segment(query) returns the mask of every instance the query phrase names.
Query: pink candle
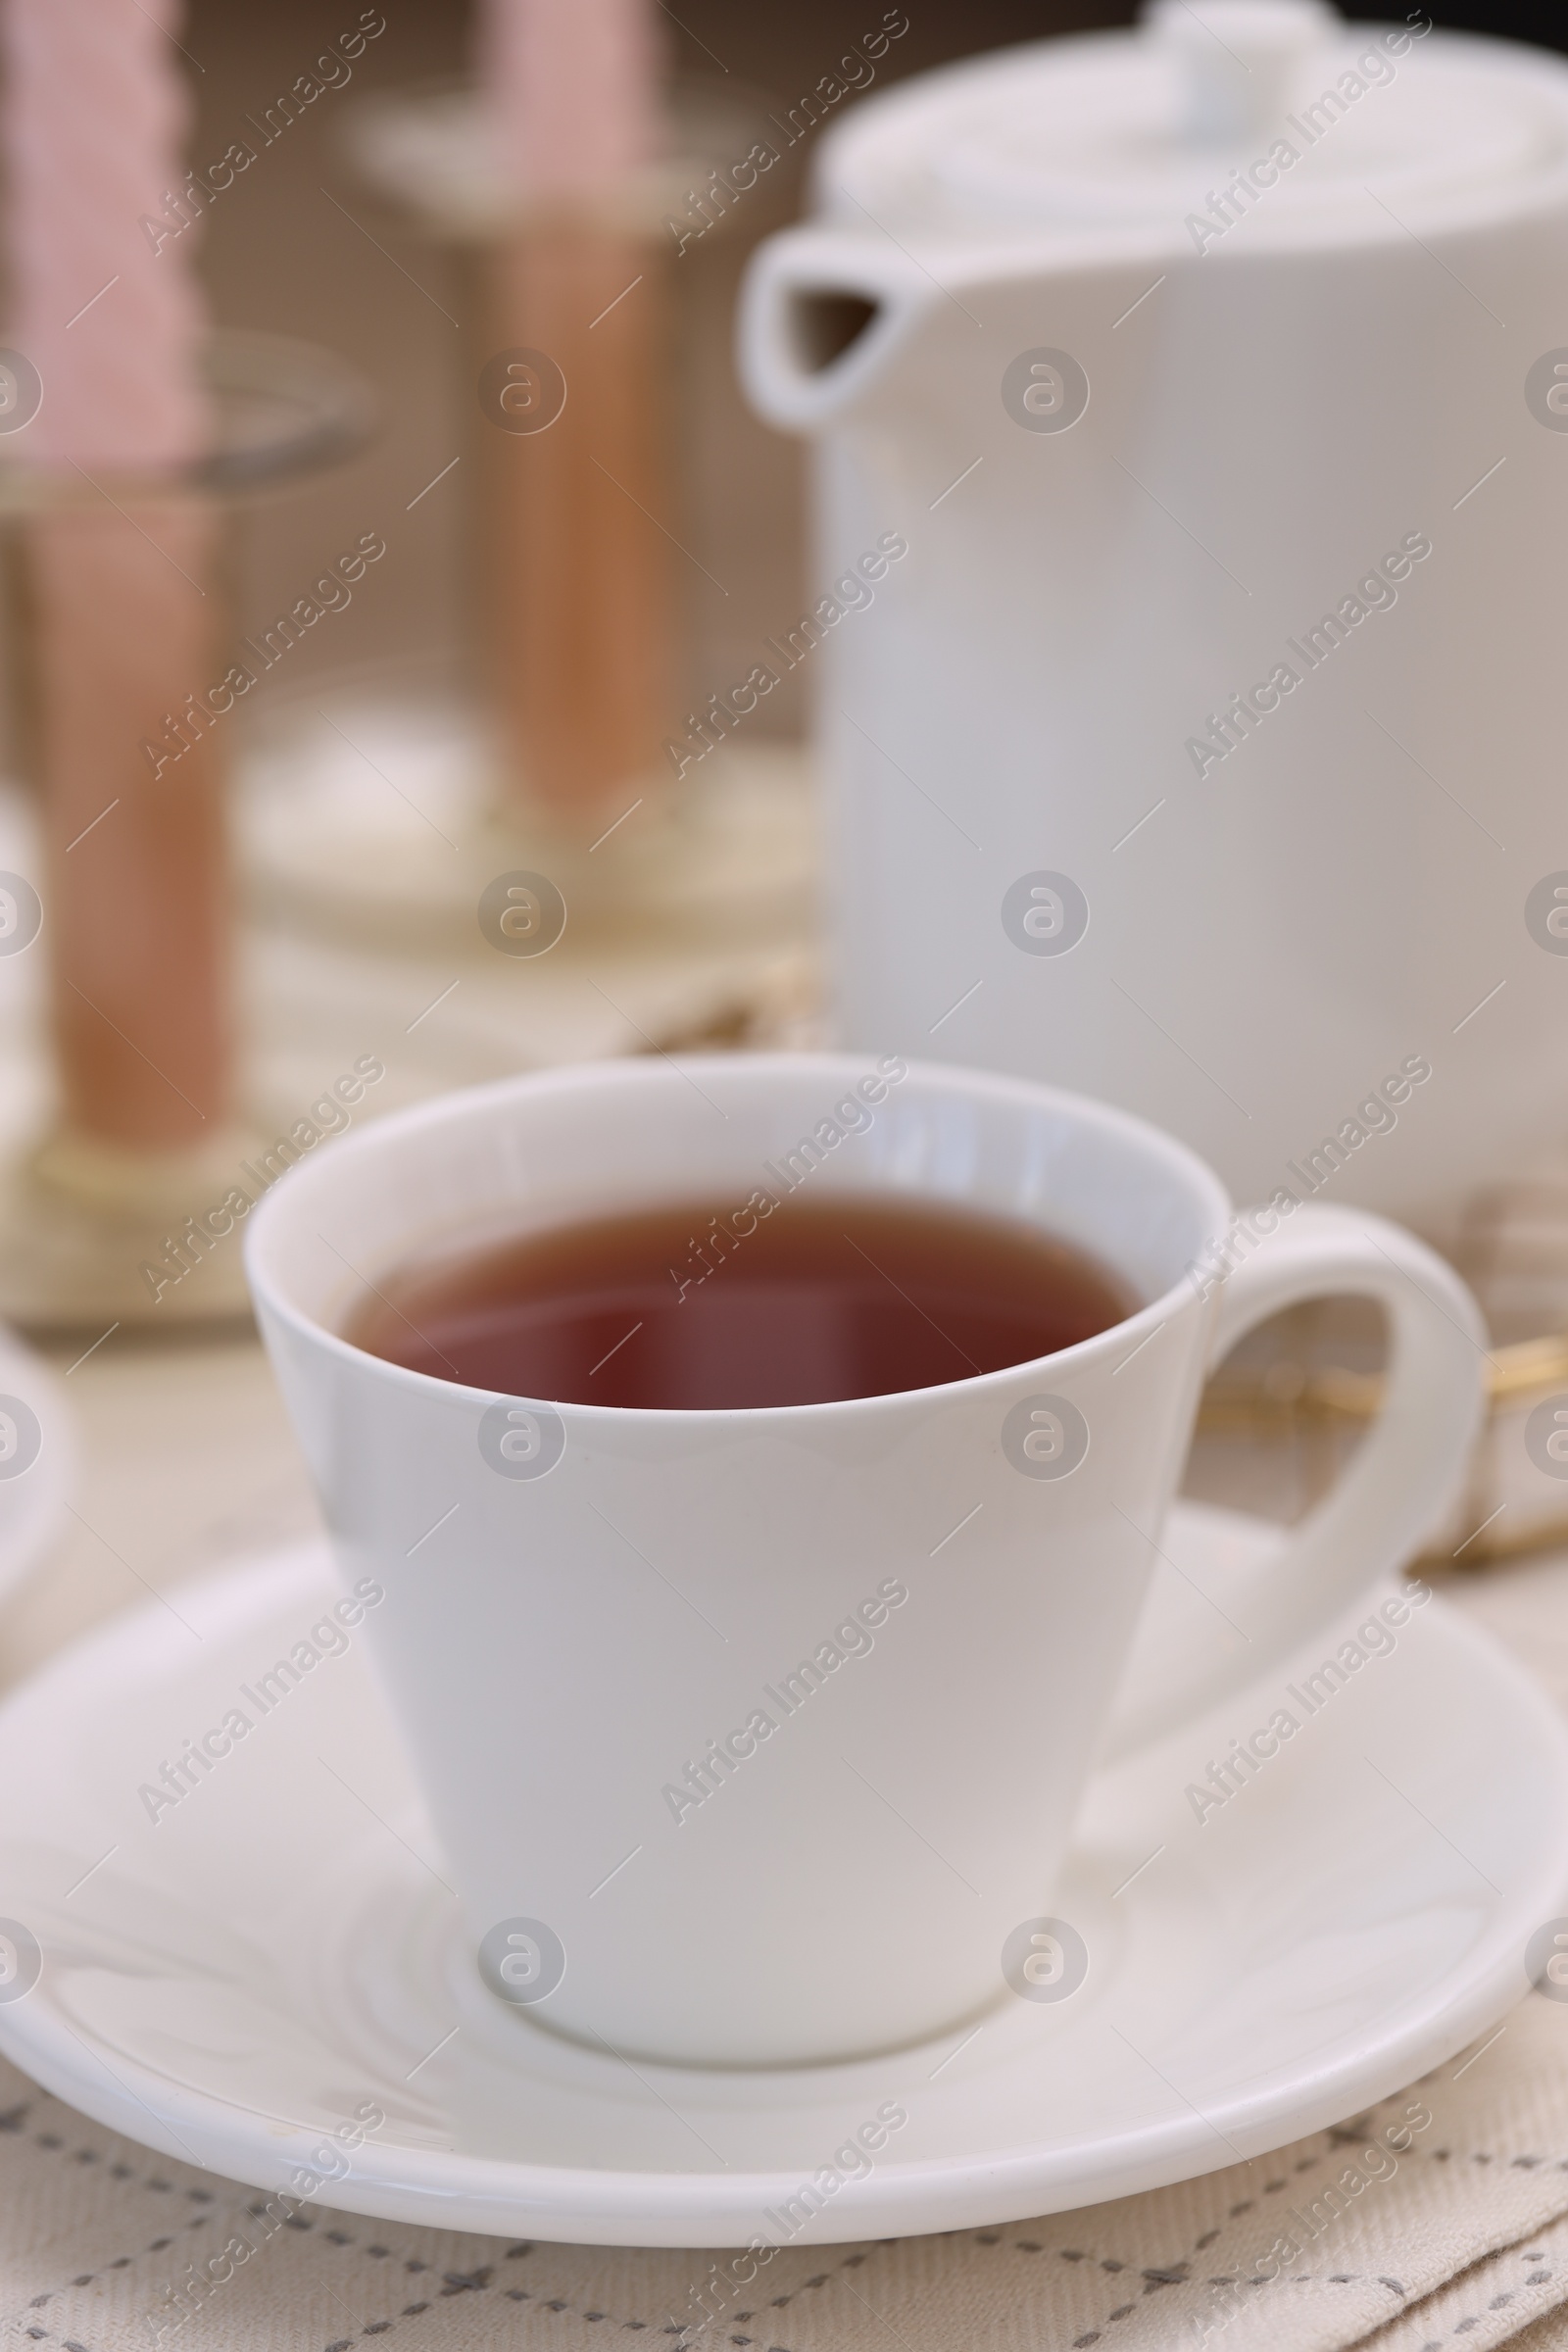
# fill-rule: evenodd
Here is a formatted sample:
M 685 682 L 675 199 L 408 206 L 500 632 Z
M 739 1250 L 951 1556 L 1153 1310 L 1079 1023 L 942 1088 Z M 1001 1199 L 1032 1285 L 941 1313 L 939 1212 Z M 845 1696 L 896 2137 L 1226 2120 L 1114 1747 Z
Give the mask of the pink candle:
M 612 193 L 616 182 L 651 160 L 659 150 L 658 51 L 650 0 L 485 0 L 479 23 L 479 68 L 501 157 L 510 176 L 533 198 L 582 200 Z
M 44 387 L 41 412 L 14 447 L 36 465 L 154 470 L 187 463 L 204 445 L 206 420 L 196 362 L 204 316 L 194 274 L 193 229 L 157 249 L 144 220 L 158 220 L 182 176 L 181 144 L 190 109 L 171 40 L 178 0 L 7 0 L 2 13 L 4 72 L 0 100 L 0 136 L 5 156 L 11 275 L 11 339 L 39 371 Z
M 658 239 L 629 222 L 628 186 L 663 146 L 654 0 L 482 0 L 479 34 L 481 75 L 499 163 L 520 201 L 518 225 L 489 256 L 492 346 L 543 349 L 565 378 L 568 399 L 558 422 L 532 437 L 490 436 L 483 533 L 488 668 L 512 783 L 518 800 L 585 840 L 638 802 L 653 801 L 661 737 L 667 732 L 671 588 L 660 524 L 670 496 L 653 387 L 662 369 L 666 290 Z
M 211 683 L 220 640 L 212 556 L 216 515 L 177 477 L 206 445 L 209 426 L 197 365 L 203 314 L 194 274 L 194 228 L 171 240 L 164 210 L 181 179 L 180 140 L 189 109 L 172 41 L 175 0 L 2 0 L 0 135 L 4 142 L 11 284 L 10 341 L 39 371 L 43 404 L 6 452 L 60 479 L 71 507 L 47 503 L 25 531 L 34 633 L 33 698 L 49 866 L 46 902 L 65 1132 L 120 1154 L 175 1153 L 216 1139 L 227 1104 L 226 896 L 219 775 L 205 741 L 162 780 L 146 746 L 163 738 L 165 714 Z

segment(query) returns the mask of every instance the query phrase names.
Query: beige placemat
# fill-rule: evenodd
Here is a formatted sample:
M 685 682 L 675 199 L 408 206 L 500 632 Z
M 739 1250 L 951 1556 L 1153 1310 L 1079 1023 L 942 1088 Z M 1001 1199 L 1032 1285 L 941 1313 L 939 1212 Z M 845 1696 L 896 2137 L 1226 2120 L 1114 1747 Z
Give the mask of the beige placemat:
M 1382 2352 L 1475 2352 L 1521 2337 L 1534 2348 L 1568 2345 L 1568 2007 L 1533 1995 L 1493 2034 L 1411 2089 L 1271 2156 L 1147 2195 L 998 2229 L 779 2253 L 754 2282 L 736 2284 L 727 2253 L 589 2248 L 399 2226 L 307 2206 L 280 2223 L 258 2192 L 153 2155 L 62 2106 L 10 2068 L 0 2067 L 0 2293 L 10 2340 L 61 2345 L 65 2352 L 122 2352 L 156 2343 L 291 2352 L 344 2352 L 396 2332 L 401 2352 L 468 2352 L 520 2341 L 573 2352 L 629 2334 L 766 2352 L 854 2352 L 901 2344 L 909 2352 L 1161 2351 L 1188 2343 L 1250 2352 L 1325 2352 L 1368 2342 Z

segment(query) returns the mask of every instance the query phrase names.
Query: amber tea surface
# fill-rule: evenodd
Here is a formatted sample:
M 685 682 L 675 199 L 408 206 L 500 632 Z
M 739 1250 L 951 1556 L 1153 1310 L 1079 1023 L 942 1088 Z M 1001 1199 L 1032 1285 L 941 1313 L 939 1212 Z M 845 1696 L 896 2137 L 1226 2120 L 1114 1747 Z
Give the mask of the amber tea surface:
M 760 1191 L 742 1207 L 693 1200 L 544 1229 L 409 1264 L 385 1277 L 345 1325 L 344 1336 L 363 1349 L 409 1368 L 498 1394 L 620 1407 L 735 1408 L 825 1402 L 937 1386 L 1031 1360 L 1099 1333 L 1142 1304 L 1118 1275 L 1046 1229 L 922 1199 L 861 1194 L 771 1200 Z

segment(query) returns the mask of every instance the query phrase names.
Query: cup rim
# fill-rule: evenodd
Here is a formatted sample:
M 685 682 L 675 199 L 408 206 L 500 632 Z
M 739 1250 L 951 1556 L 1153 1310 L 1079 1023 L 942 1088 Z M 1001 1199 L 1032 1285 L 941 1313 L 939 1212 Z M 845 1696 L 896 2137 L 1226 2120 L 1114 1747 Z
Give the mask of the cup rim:
M 865 1076 L 865 1056 L 840 1050 L 711 1054 L 610 1058 L 521 1073 L 425 1098 L 335 1139 L 328 1164 L 393 1148 L 407 1136 L 460 1119 L 477 1106 L 546 1094 L 564 1095 L 660 1083 L 664 1069 L 684 1075 L 687 1064 L 737 1076 L 820 1074 L 830 1079 Z M 504 1400 L 546 1405 L 566 1423 L 694 1429 L 706 1426 L 803 1424 L 826 1415 L 865 1414 L 943 1396 L 981 1397 L 1016 1387 L 1022 1375 L 1072 1367 L 1132 1338 L 1137 1348 L 1195 1298 L 1184 1269 L 1164 1290 L 1128 1315 L 1065 1348 L 953 1381 L 855 1397 L 773 1405 L 702 1407 L 631 1406 L 510 1396 Z M 1210 1237 L 1225 1233 L 1234 1207 L 1218 1174 L 1179 1139 L 1134 1113 L 1073 1090 L 976 1068 L 902 1056 L 908 1077 L 946 1086 L 983 1102 L 1068 1114 L 1158 1159 L 1199 1198 L 1206 1195 Z M 416 1370 L 360 1348 L 288 1297 L 284 1281 L 264 1262 L 273 1240 L 279 1195 L 289 1201 L 317 1181 L 321 1161 L 298 1161 L 263 1195 L 249 1213 L 243 1247 L 246 1280 L 260 1318 L 270 1317 L 318 1348 L 416 1393 L 497 1402 L 502 1393 Z

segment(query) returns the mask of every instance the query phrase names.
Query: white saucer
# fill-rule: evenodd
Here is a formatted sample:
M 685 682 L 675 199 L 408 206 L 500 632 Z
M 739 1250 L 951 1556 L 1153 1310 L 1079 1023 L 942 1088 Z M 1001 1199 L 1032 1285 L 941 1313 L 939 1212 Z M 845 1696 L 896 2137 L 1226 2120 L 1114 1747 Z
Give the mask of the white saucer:
M 825 2241 L 971 2227 L 1097 2202 L 1205 2172 L 1347 2117 L 1454 2053 L 1524 1992 L 1526 1940 L 1568 1904 L 1568 1738 L 1545 1699 L 1486 1638 L 1432 1599 L 1265 1766 L 1200 1826 L 1184 1787 L 1285 1699 L 1290 1668 L 1206 1727 L 1096 1780 L 1054 1910 L 1084 1936 L 1090 1974 L 1068 2000 L 1037 2004 L 1003 1990 L 988 2020 L 933 2045 L 836 2069 L 729 2075 L 626 2063 L 565 2042 L 486 1993 L 461 1953 L 453 1897 L 359 1645 L 322 1661 L 156 1824 L 137 1793 L 321 1616 L 329 1570 L 316 1548 L 272 1556 L 180 1591 L 178 1609 L 138 1608 L 63 1655 L 0 1709 L 0 1777 L 12 1822 L 0 1844 L 0 1908 L 38 1938 L 43 1972 L 24 1997 L 0 2000 L 0 2047 L 43 2085 L 129 2136 L 271 2191 L 368 2101 L 387 2118 L 316 2192 L 320 2203 L 392 2219 L 584 2242 L 721 2246 L 759 2237 Z M 1255 1523 L 1183 1505 L 1166 1536 L 1165 1623 L 1243 1592 L 1273 1539 Z M 906 2112 L 873 2162 L 794 2231 L 781 2210 L 889 2102 Z
M 17 1432 L 2 1431 L 4 1450 L 0 1454 L 0 1595 L 20 1585 L 61 1534 L 67 1517 L 66 1500 L 74 1483 L 77 1450 L 74 1418 L 60 1382 L 48 1366 L 9 1329 L 0 1324 L 0 1409 Z M 3 1399 L 18 1398 L 33 1419 L 9 1411 Z M 13 1464 L 30 1455 L 24 1470 L 14 1474 Z

